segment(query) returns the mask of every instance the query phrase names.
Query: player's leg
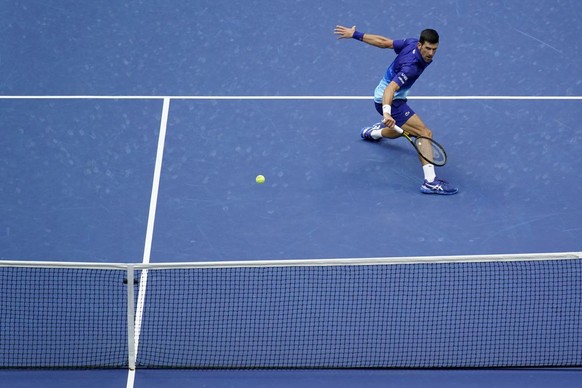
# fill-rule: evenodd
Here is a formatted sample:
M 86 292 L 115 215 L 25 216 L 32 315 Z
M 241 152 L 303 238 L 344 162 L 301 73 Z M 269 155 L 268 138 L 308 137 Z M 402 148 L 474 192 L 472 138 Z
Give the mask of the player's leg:
M 418 114 L 415 113 L 403 124 L 399 126 L 405 131 L 411 135 L 416 137 L 421 136 L 429 138 L 432 138 L 432 131 L 427 127 Z
M 401 125 L 402 129 L 411 135 L 416 137 L 421 136 L 429 138 L 432 138 L 432 131 L 427 127 L 418 114 L 413 114 L 405 123 Z M 425 171 L 425 178 L 430 181 L 434 180 L 435 177 L 434 168 L 429 167 L 424 167 L 431 164 L 419 156 L 419 159 Z
M 392 104 L 392 116 L 398 126 L 411 135 L 416 137 L 420 136 L 432 138 L 432 132 L 425 124 L 422 120 L 408 105 L 406 100 L 394 100 Z M 421 192 L 429 194 L 441 194 L 448 195 L 457 193 L 458 189 L 453 187 L 444 180 L 436 177 L 434 165 L 419 157 L 423 168 L 424 177 L 424 181 L 421 187 Z M 377 141 L 384 137 L 393 139 L 401 136 L 401 132 L 393 128 L 388 128 L 380 122 L 372 126 L 362 129 L 361 133 L 361 137 L 366 140 Z M 381 103 L 375 102 L 376 109 L 380 115 L 383 115 Z
M 428 194 L 438 194 L 449 195 L 457 193 L 458 189 L 452 186 L 446 181 L 437 177 L 434 166 L 419 156 L 423 169 L 424 177 L 424 181 L 420 188 L 421 192 Z M 432 132 L 417 114 L 414 114 L 404 123 L 400 127 L 411 135 L 432 138 Z
M 372 126 L 363 128 L 361 131 L 361 137 L 366 140 L 377 141 L 383 138 L 387 138 L 394 139 L 401 136 L 401 133 L 394 129 L 391 129 L 385 126 L 382 122 L 378 122 Z

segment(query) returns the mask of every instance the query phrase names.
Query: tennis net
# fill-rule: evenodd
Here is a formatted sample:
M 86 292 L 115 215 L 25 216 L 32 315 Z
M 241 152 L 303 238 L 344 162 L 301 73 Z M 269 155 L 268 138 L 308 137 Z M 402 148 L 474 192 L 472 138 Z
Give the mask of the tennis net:
M 0 368 L 138 367 L 161 368 L 430 368 L 561 367 L 582 366 L 582 260 L 579 252 L 559 254 L 408 258 L 148 264 L 92 264 L 0 262 Z

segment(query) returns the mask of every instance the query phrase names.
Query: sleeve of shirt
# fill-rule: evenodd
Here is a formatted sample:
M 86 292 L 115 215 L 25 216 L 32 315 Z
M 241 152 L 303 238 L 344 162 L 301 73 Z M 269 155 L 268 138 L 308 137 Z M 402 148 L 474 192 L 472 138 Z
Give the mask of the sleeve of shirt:
M 399 54 L 402 49 L 404 48 L 405 44 L 405 40 L 393 40 L 393 48 L 396 54 Z
M 394 77 L 392 80 L 398 84 L 400 88 L 402 88 L 409 84 L 413 83 L 418 77 L 417 70 L 413 67 L 403 67 Z

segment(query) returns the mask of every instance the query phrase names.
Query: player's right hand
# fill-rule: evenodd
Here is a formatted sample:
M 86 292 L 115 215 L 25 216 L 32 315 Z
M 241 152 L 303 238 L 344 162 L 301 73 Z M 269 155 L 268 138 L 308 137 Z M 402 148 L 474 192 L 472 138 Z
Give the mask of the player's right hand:
M 392 116 L 386 113 L 384 113 L 383 118 L 383 124 L 387 127 L 391 129 L 394 128 L 395 124 L 396 124 L 395 121 Z

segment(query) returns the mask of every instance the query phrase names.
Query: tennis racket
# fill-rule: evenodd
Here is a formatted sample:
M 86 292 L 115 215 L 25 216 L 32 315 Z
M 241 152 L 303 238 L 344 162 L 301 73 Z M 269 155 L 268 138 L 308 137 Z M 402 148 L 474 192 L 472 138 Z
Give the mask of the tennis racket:
M 445 149 L 436 141 L 430 138 L 421 136 L 416 137 L 412 136 L 397 126 L 394 128 L 401 133 L 414 147 L 419 155 L 421 157 L 428 162 L 437 166 L 444 166 L 447 161 L 447 157 Z

